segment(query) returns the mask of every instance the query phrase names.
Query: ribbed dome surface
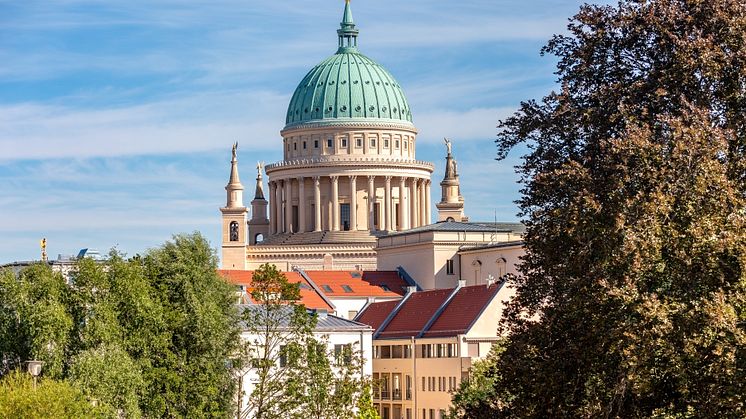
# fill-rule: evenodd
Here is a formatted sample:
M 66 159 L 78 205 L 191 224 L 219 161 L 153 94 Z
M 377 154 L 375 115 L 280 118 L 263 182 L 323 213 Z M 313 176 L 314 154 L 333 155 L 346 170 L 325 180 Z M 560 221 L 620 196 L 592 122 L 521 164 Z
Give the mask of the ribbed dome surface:
M 286 124 L 290 125 L 310 121 L 350 118 L 366 118 L 407 121 L 412 122 L 410 110 L 404 94 L 399 84 L 387 70 L 374 61 L 358 52 L 356 48 L 341 48 L 338 53 L 328 58 L 313 68 L 304 78 L 296 89 L 288 108 Z

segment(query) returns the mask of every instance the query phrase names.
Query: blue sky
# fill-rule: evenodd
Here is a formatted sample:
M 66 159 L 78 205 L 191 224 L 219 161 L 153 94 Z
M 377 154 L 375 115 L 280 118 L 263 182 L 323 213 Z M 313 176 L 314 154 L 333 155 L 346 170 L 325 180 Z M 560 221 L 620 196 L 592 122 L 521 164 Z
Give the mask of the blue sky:
M 228 176 L 231 143 L 239 140 L 242 181 L 251 190 L 255 161 L 273 162 L 282 159 L 280 131 L 291 94 L 307 71 L 336 50 L 336 34 L 344 3 L 340 0 L 310 1 L 306 0 L 262 1 L 88 0 L 0 1 L 0 263 L 39 258 L 38 240 L 46 236 L 50 258 L 91 247 L 104 251 L 114 246 L 131 255 L 162 243 L 175 233 L 201 231 L 218 247 L 220 222 L 218 207 L 224 204 L 224 189 Z M 388 68 L 404 88 L 418 129 L 418 158 L 436 163 L 435 186 L 443 174 L 443 137 L 452 138 L 459 165 L 467 215 L 473 220 L 515 221 L 520 187 L 513 167 L 520 161 L 520 149 L 504 161 L 494 161 L 496 122 L 514 111 L 522 99 L 540 98 L 554 88 L 554 57 L 540 57 L 539 50 L 553 33 L 564 32 L 568 17 L 574 14 L 582 2 L 566 0 L 507 1 L 499 0 L 354 0 L 352 4 L 362 52 Z M 437 188 L 433 188 L 433 202 L 439 199 Z

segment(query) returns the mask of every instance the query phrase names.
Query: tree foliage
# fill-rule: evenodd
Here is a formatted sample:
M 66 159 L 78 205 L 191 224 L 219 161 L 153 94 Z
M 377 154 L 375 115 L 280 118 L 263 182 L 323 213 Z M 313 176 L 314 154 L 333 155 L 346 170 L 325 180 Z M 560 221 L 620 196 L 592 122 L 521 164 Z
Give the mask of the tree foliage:
M 253 390 L 243 389 L 248 393 L 248 406 L 242 409 L 242 417 L 265 418 L 302 418 L 337 419 L 354 417 L 356 411 L 369 416 L 373 406 L 369 398 L 367 403 L 364 395 L 369 394 L 370 381 L 361 375 L 365 360 L 361 355 L 360 348 L 344 346 L 337 352 L 330 348 L 328 337 L 314 335 L 314 329 L 318 319 L 316 314 L 309 311 L 301 304 L 299 284 L 289 282 L 286 276 L 273 265 L 265 264 L 253 272 L 250 295 L 254 304 L 245 308 L 242 315 L 245 327 L 244 342 L 238 369 L 242 378 L 250 373 L 254 383 Z
M 525 417 L 746 417 L 746 300 L 744 270 L 746 251 L 746 7 L 741 0 L 621 0 L 617 6 L 585 5 L 571 21 L 568 35 L 555 36 L 542 51 L 557 56 L 560 91 L 549 94 L 540 102 L 526 101 L 515 115 L 501 122 L 498 144 L 500 158 L 518 143 L 527 143 L 531 150 L 519 168 L 525 188 L 519 204 L 527 227 L 525 239 L 527 254 L 520 269 L 523 275 L 512 282 L 518 293 L 510 306 L 502 329 L 511 335 L 492 373 L 497 400 L 492 415 Z
M 45 264 L 33 265 L 16 276 L 8 271 L 0 273 L 0 340 L 5 373 L 29 359 L 44 360 L 43 375 L 68 380 L 111 415 L 122 414 L 128 417 L 200 417 L 227 416 L 233 409 L 234 381 L 225 362 L 237 346 L 239 326 L 233 287 L 218 275 L 216 254 L 200 234 L 174 236 L 173 241 L 127 261 L 114 251 L 104 263 L 82 258 L 77 264 L 68 284 Z
M 53 380 L 49 378 L 41 379 L 35 389 L 30 375 L 23 371 L 13 370 L 3 376 L 0 382 L 0 418 L 33 418 L 46 419 L 69 418 L 99 418 L 110 417 L 103 410 L 92 405 L 80 391 L 66 382 Z

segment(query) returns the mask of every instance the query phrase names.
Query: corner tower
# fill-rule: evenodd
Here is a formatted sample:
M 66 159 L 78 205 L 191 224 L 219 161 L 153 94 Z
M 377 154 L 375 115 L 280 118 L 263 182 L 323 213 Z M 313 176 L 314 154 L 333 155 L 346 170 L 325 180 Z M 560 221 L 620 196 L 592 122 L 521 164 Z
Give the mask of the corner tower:
M 237 151 L 238 143 L 234 143 L 232 150 L 231 169 L 229 181 L 225 188 L 227 193 L 226 206 L 220 209 L 222 216 L 222 247 L 221 262 L 223 269 L 246 269 L 246 238 L 247 228 L 246 219 L 247 209 L 243 204 L 243 192 L 244 188 L 240 181 L 238 169 Z
M 457 162 L 452 153 L 452 144 L 450 140 L 444 139 L 445 144 L 447 149 L 446 164 L 444 179 L 440 182 L 442 193 L 441 201 L 436 206 L 438 210 L 438 221 L 452 221 L 465 222 L 469 220 L 464 214 L 464 199 L 460 191 L 460 183 L 457 168 Z

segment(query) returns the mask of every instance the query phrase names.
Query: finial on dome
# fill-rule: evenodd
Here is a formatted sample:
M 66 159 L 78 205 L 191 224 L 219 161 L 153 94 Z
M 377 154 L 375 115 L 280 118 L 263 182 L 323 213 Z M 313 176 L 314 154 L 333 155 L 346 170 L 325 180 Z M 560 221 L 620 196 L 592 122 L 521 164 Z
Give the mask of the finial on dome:
M 342 20 L 340 27 L 337 31 L 339 39 L 339 48 L 337 53 L 340 53 L 357 50 L 357 38 L 359 31 L 355 26 L 352 15 L 350 4 L 350 0 L 345 0 L 345 7 Z

